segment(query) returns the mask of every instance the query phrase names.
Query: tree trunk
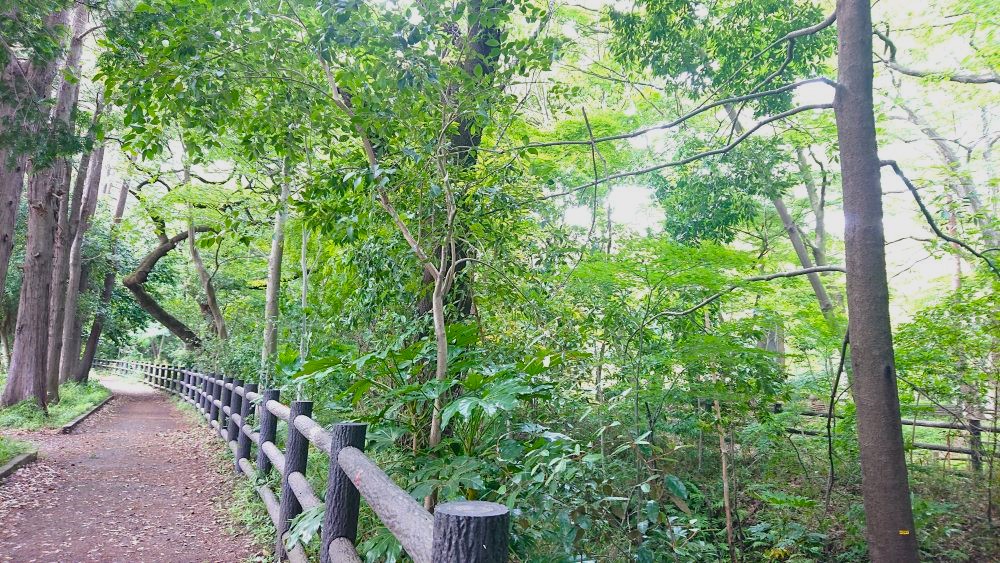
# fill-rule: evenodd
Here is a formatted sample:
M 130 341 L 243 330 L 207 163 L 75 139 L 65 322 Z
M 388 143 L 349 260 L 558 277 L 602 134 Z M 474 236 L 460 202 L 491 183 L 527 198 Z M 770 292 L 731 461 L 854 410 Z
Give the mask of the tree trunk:
M 3 87 L 14 93 L 12 100 L 0 102 L 0 118 L 12 120 L 15 128 L 19 128 L 26 138 L 34 137 L 41 129 L 41 118 L 29 114 L 50 97 L 52 85 L 59 63 L 59 56 L 51 55 L 47 60 L 17 61 L 21 64 L 9 64 L 2 75 Z M 28 161 L 28 155 L 13 153 L 8 150 L 0 150 L 0 294 L 4 293 L 7 274 L 14 241 L 14 235 Z M 69 10 L 60 10 L 47 18 L 46 27 L 55 35 L 69 22 Z
M 28 195 L 28 233 L 15 336 L 7 382 L 0 399 L 0 406 L 8 406 L 33 397 L 40 406 L 47 407 L 46 382 L 46 364 L 50 292 L 57 203 L 49 175 L 41 174 L 35 176 L 29 184 Z
M 65 311 L 64 306 L 67 287 L 69 250 L 68 229 L 68 215 L 70 203 L 69 184 L 72 170 L 69 161 L 61 159 L 54 165 L 62 170 L 56 173 L 52 179 L 60 188 L 55 192 L 59 202 L 57 209 L 50 288 L 50 296 L 46 360 L 46 385 L 49 402 L 54 403 L 59 401 L 59 392 L 58 363 L 62 347 L 61 334 Z
M 286 160 L 277 211 L 275 215 L 271 248 L 269 256 L 265 306 L 265 324 L 261 362 L 262 372 L 266 373 L 270 368 L 272 357 L 277 351 L 277 323 L 279 312 L 279 298 L 281 283 L 281 275 L 284 241 L 284 233 L 287 216 L 287 203 L 289 196 L 289 186 L 287 164 Z
M 188 349 L 200 348 L 201 344 L 200 338 L 180 320 L 170 314 L 158 304 L 154 298 L 145 291 L 143 285 L 148 279 L 149 274 L 157 262 L 178 244 L 188 238 L 190 232 L 206 232 L 211 229 L 204 227 L 192 227 L 189 231 L 185 231 L 170 238 L 147 255 L 140 263 L 137 269 L 123 279 L 122 284 L 131 291 L 138 304 L 142 308 L 171 332 L 183 341 Z
M 89 170 L 85 172 L 83 159 L 81 161 L 77 185 L 81 185 L 80 177 L 84 176 L 86 180 L 86 187 L 82 210 L 76 215 L 71 215 L 70 226 L 70 234 L 72 241 L 69 255 L 67 291 L 64 296 L 65 319 L 61 331 L 61 338 L 63 342 L 63 350 L 59 360 L 59 381 L 67 381 L 75 371 L 79 356 L 80 322 L 78 311 L 79 298 L 86 285 L 85 278 L 82 274 L 82 251 L 84 239 L 90 227 L 90 222 L 96 210 L 98 195 L 102 174 L 104 151 L 103 145 L 95 148 L 92 157 L 88 158 Z
M 213 323 L 215 333 L 219 339 L 224 340 L 228 339 L 228 334 L 224 318 L 219 307 L 213 282 L 211 276 L 204 265 L 197 247 L 196 240 L 196 232 L 193 222 L 189 221 L 188 241 L 192 262 L 198 274 L 201 281 L 202 287 L 206 295 L 207 304 Z
M 113 292 L 117 272 L 113 261 L 105 277 L 99 303 L 96 310 L 83 355 L 73 376 L 74 381 L 83 382 L 87 381 L 94 361 L 107 312 Z M 112 223 L 112 240 L 109 250 L 109 255 L 114 253 L 114 240 L 117 228 L 123 215 L 129 192 L 127 182 L 123 182 L 118 197 Z
M 918 560 L 918 556 L 904 453 L 889 311 L 889 300 L 886 274 L 880 172 L 873 107 L 872 25 L 870 3 L 866 0 L 838 0 L 836 10 L 838 21 L 838 85 L 834 102 L 842 173 L 849 330 L 851 341 L 852 388 L 857 411 L 857 427 L 862 474 L 862 488 L 870 559 L 875 563 L 904 563 Z
M 299 353 L 299 357 L 304 360 L 308 355 L 309 348 L 308 339 L 308 316 L 306 312 L 308 307 L 308 282 L 309 274 L 308 267 L 309 231 L 303 222 L 302 230 L 301 253 L 300 257 L 301 279 L 301 285 L 300 306 L 302 318 L 301 319 L 301 327 Z
M 83 182 L 78 182 L 77 193 L 73 194 L 71 206 L 69 190 L 72 173 L 72 165 L 68 156 L 58 159 L 52 169 L 58 175 L 53 177 L 54 188 L 59 199 L 50 294 L 46 372 L 47 391 L 51 402 L 58 402 L 59 364 L 62 347 L 62 335 L 65 312 L 65 297 L 68 285 L 70 233 L 69 216 L 78 214 L 82 195 Z M 71 134 L 75 129 L 72 118 L 77 105 L 79 90 L 79 79 L 84 35 L 89 18 L 88 5 L 81 3 L 76 5 L 73 15 L 72 30 L 73 34 L 63 70 L 64 77 L 60 87 L 53 119 L 54 125 L 63 127 Z
M 772 198 L 772 203 L 779 216 L 791 242 L 799 262 L 804 269 L 813 268 L 813 263 L 799 230 L 781 198 Z M 833 312 L 834 306 L 830 299 L 823 283 L 818 273 L 811 273 L 807 276 L 822 313 L 829 323 L 833 323 L 835 319 Z

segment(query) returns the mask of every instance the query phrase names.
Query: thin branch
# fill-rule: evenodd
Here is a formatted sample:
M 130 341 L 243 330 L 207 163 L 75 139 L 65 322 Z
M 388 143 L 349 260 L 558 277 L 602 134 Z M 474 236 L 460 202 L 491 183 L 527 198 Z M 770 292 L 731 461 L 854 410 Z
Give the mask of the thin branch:
M 818 266 L 814 267 L 797 270 L 750 277 L 743 280 L 739 284 L 734 284 L 723 290 L 717 292 L 691 307 L 680 311 L 662 311 L 649 320 L 662 316 L 673 317 L 685 316 L 702 308 L 748 283 L 764 281 L 770 281 L 776 279 L 794 277 L 798 276 L 824 272 L 835 272 L 846 273 L 846 269 L 839 266 Z
M 913 196 L 922 214 L 936 236 L 961 247 L 980 259 L 984 261 L 995 274 L 1000 278 L 1000 269 L 992 260 L 963 241 L 954 237 L 948 235 L 941 230 L 931 214 L 920 197 L 917 189 L 911 181 L 904 173 L 896 161 L 892 160 L 881 160 L 880 165 L 891 167 L 895 173 L 909 190 Z
M 830 509 L 830 500 L 835 478 L 834 453 L 832 437 L 832 429 L 837 399 L 837 392 L 840 385 L 841 377 L 844 372 L 846 356 L 849 344 L 849 331 L 845 331 L 840 352 L 838 367 L 832 387 L 828 407 L 826 427 L 827 450 L 829 469 L 825 492 L 824 495 L 826 510 L 828 513 Z
M 719 100 L 691 111 L 669 122 L 637 130 L 632 132 L 584 140 L 551 141 L 547 142 L 531 143 L 511 149 L 512 152 L 533 148 L 540 148 L 573 145 L 587 145 L 612 141 L 628 139 L 644 135 L 655 131 L 673 128 L 709 110 L 719 107 L 787 92 L 808 84 L 824 83 L 835 87 L 836 82 L 826 77 L 819 77 L 796 82 L 770 90 L 747 94 Z
M 800 106 L 770 117 L 759 122 L 728 144 L 719 148 L 702 152 L 677 160 L 671 161 L 634 171 L 624 172 L 607 176 L 601 179 L 578 186 L 565 191 L 546 195 L 537 199 L 546 200 L 572 194 L 581 190 L 618 179 L 646 174 L 651 172 L 670 167 L 680 166 L 711 156 L 727 153 L 745 140 L 758 130 L 766 125 L 806 111 L 832 109 L 834 104 L 825 103 Z M 589 144 L 591 141 L 586 141 L 582 144 Z

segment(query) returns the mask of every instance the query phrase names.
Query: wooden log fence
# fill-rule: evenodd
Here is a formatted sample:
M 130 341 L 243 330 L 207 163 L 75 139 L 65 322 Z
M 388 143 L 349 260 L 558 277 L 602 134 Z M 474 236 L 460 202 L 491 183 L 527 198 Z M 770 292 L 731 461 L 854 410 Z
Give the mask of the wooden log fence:
M 982 439 L 982 432 L 998 432 L 997 429 L 983 425 L 981 420 L 971 418 L 964 422 L 960 421 L 954 422 L 930 420 L 910 419 L 903 418 L 900 422 L 905 426 L 930 428 L 962 431 L 968 433 L 969 447 L 965 447 L 917 442 L 912 442 L 911 446 L 916 449 L 921 449 L 968 455 L 973 466 L 978 470 L 987 454 Z M 826 432 L 794 428 L 785 428 L 788 433 L 809 436 L 825 436 Z M 829 413 L 813 410 L 793 411 L 798 415 L 808 417 L 829 418 Z M 784 412 L 782 403 L 776 403 L 771 409 L 776 413 Z M 844 418 L 840 415 L 834 415 L 835 418 Z
M 290 405 L 280 403 L 278 389 L 258 389 L 258 385 L 216 374 L 206 374 L 176 366 L 132 361 L 95 359 L 95 366 L 121 375 L 138 375 L 148 385 L 175 395 L 195 407 L 234 454 L 236 472 L 251 479 L 277 531 L 276 554 L 293 563 L 307 563 L 308 559 L 302 544 L 289 545 L 288 531 L 292 520 L 304 511 L 323 506 L 320 563 L 361 563 L 356 547 L 360 502 L 362 497 L 415 563 L 500 563 L 508 561 L 510 515 L 505 505 L 479 501 L 462 501 L 439 504 L 432 515 L 364 454 L 366 424 L 349 422 L 337 423 L 327 430 L 311 418 L 311 401 L 292 401 Z M 309 447 L 314 447 L 330 459 L 324 496 L 318 496 L 306 478 Z M 287 423 L 288 430 L 283 452 L 277 442 L 278 421 Z M 276 471 L 281 477 L 279 492 L 271 489 L 264 478 Z

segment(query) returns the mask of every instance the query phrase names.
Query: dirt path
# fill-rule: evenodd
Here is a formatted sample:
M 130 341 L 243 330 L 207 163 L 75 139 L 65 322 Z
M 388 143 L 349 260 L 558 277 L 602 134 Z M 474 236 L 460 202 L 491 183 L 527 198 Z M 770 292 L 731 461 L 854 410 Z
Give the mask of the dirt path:
M 39 449 L 39 462 L 22 469 L 0 484 L 0 562 L 243 562 L 256 555 L 248 539 L 235 534 L 221 507 L 230 499 L 234 477 L 217 470 L 215 446 L 206 428 L 184 415 L 163 395 L 144 385 L 114 377 L 101 380 L 117 397 L 68 436 L 51 431 L 24 433 L 16 437 L 32 441 Z

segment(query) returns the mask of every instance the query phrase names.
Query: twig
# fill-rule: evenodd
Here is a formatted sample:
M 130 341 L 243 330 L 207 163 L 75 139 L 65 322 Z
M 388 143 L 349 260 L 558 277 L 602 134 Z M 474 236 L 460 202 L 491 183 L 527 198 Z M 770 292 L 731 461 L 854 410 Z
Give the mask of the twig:
M 849 331 L 845 331 L 840 352 L 840 357 L 838 367 L 831 390 L 830 399 L 828 406 L 828 417 L 826 423 L 826 429 L 827 449 L 829 468 L 828 476 L 824 495 L 825 509 L 828 514 L 830 509 L 830 500 L 835 478 L 834 452 L 832 438 L 832 430 L 835 408 L 837 400 L 837 393 L 840 383 L 841 377 L 844 371 L 846 355 L 849 344 Z
M 966 243 L 941 231 L 933 217 L 921 199 L 917 189 L 907 176 L 903 172 L 897 162 L 893 160 L 881 160 L 880 165 L 891 167 L 896 174 L 903 182 L 913 196 L 919 208 L 935 235 L 944 240 L 950 242 L 963 248 L 972 254 L 984 261 L 995 274 L 1000 278 L 1000 269 L 994 263 L 994 262 L 982 253 L 977 251 Z

